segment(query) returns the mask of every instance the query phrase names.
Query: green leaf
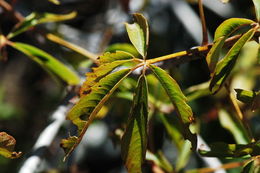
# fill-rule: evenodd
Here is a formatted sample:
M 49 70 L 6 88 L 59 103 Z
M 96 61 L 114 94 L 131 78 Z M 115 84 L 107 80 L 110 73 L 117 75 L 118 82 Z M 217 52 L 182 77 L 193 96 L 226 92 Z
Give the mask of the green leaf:
M 145 60 L 146 58 L 147 51 L 149 39 L 149 31 L 148 24 L 146 19 L 142 14 L 136 13 L 134 14 L 133 15 L 135 23 L 131 24 L 126 23 L 126 29 L 131 42 L 137 50 L 143 57 Z
M 240 18 L 233 18 L 226 20 L 221 24 L 219 26 L 216 30 L 215 33 L 213 45 L 208 54 L 207 55 L 206 59 L 211 73 L 213 73 L 215 69 L 217 63 L 219 59 L 220 53 L 226 39 L 235 31 L 242 26 L 247 25 L 254 23 L 254 21 L 248 19 Z
M 260 19 L 260 0 L 253 0 L 254 6 L 255 8 L 256 18 L 259 23 Z
M 232 47 L 228 52 L 226 56 L 220 61 L 219 61 L 217 65 L 214 73 L 212 79 L 211 79 L 209 88 L 211 92 L 215 93 L 221 88 L 225 81 L 228 76 L 232 70 L 236 62 L 238 56 L 242 47 L 243 47 L 245 43 L 251 39 L 255 32 L 255 28 L 251 29 L 240 38 Z
M 123 79 L 127 77 L 131 72 L 131 69 L 123 69 L 116 72 L 107 75 L 98 81 L 98 82 L 91 86 L 90 90 L 86 94 L 81 96 L 79 101 L 78 102 L 69 112 L 66 118 L 70 120 L 77 126 L 78 130 L 78 137 L 76 136 L 69 137 L 68 139 L 63 139 L 61 145 L 65 151 L 66 155 L 63 160 L 65 160 L 71 152 L 75 149 L 82 139 L 82 138 L 90 124 L 91 124 L 96 117 L 97 114 L 104 104 L 109 98 L 111 95 L 116 89 Z
M 22 52 L 34 61 L 40 65 L 48 71 L 52 72 L 53 73 L 62 79 L 66 82 L 71 85 L 74 85 L 79 84 L 80 80 L 80 79 L 76 73 L 76 72 L 71 69 L 61 62 L 49 54 L 31 45 L 30 45 L 23 43 L 13 42 L 9 44 L 9 45 L 18 50 Z
M 154 162 L 154 164 L 158 165 L 161 168 L 168 172 L 173 172 L 174 170 L 174 169 L 170 163 L 167 159 L 160 150 L 157 154 L 154 154 L 151 152 L 147 150 L 146 155 L 146 160 Z
M 240 89 L 235 89 L 235 90 L 237 93 L 237 99 L 244 103 L 251 105 L 252 112 L 253 111 L 257 109 L 260 108 L 260 91 L 256 92 L 255 91 L 251 91 Z
M 97 59 L 97 63 L 100 66 L 92 68 L 93 72 L 90 72 L 86 74 L 87 78 L 86 77 L 86 81 L 81 87 L 80 95 L 84 95 L 85 92 L 86 94 L 90 92 L 92 86 L 99 82 L 99 80 L 111 72 L 117 67 L 129 62 L 133 62 L 134 61 L 134 57 L 130 54 L 122 51 L 117 51 L 114 53 L 106 52 Z
M 182 134 L 184 138 L 189 140 L 191 141 L 193 150 L 196 150 L 197 140 L 196 134 L 194 134 L 190 131 L 189 126 L 194 120 L 193 114 L 191 109 L 189 105 L 187 103 L 187 98 L 185 97 L 176 81 L 165 71 L 162 69 L 154 65 L 149 65 L 149 66 L 154 74 L 158 79 L 166 91 L 170 99 L 174 106 L 183 126 L 183 130 Z
M 14 146 L 15 148 L 16 141 L 13 137 L 9 135 L 5 132 L 0 132 L 0 155 L 1 155 L 7 158 L 13 159 L 18 158 L 20 157 L 22 153 L 20 152 L 14 152 Z
M 255 160 L 251 161 L 245 165 L 241 173 L 259 173 L 260 171 L 260 166 L 259 161 L 260 163 L 260 158 L 258 157 L 259 158 L 255 158 Z
M 139 52 L 136 49 L 132 44 L 126 43 L 117 43 L 113 44 L 106 48 L 108 49 L 104 50 L 107 52 L 111 52 L 122 51 L 127 52 L 131 54 L 135 57 L 136 57 L 136 58 L 140 56 Z
M 224 22 L 220 24 L 218 28 L 216 29 L 214 37 L 214 41 L 215 41 L 221 37 L 226 37 L 233 33 L 235 31 L 240 27 L 245 25 L 249 25 L 253 23 L 256 23 L 252 20 L 251 20 L 243 18 L 231 18 L 224 21 Z
M 12 31 L 8 34 L 7 38 L 10 39 L 17 35 L 22 33 L 35 26 L 39 24 L 51 22 L 58 22 L 75 18 L 77 14 L 76 12 L 72 12 L 67 14 L 61 14 L 43 13 L 39 13 L 33 12 L 28 16 L 21 22 L 16 25 Z
M 250 137 L 246 135 L 247 133 L 246 131 L 241 124 L 237 121 L 229 114 L 225 110 L 221 109 L 219 112 L 219 119 L 222 126 L 223 127 L 230 131 L 232 135 L 233 135 L 236 141 L 236 143 L 241 144 L 246 144 L 250 143 Z
M 210 145 L 211 151 L 207 151 L 199 149 L 199 152 L 202 156 L 211 157 L 233 158 L 246 156 L 250 155 L 252 156 L 256 156 L 260 154 L 260 141 L 259 141 L 257 142 L 256 142 L 248 144 L 229 144 L 221 142 L 215 143 L 214 143 Z
M 147 121 L 148 115 L 147 92 L 147 84 L 145 76 L 140 76 L 134 96 L 133 103 L 130 115 L 128 120 L 126 129 L 122 138 L 121 148 L 122 152 L 122 157 L 129 173 L 141 173 L 142 171 L 142 165 L 145 159 L 147 143 Z

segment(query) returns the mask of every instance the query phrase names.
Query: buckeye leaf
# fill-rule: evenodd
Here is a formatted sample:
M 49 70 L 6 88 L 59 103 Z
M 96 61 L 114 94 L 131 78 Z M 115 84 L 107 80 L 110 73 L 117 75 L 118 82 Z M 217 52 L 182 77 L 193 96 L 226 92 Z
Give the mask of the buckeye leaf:
M 33 12 L 22 21 L 16 25 L 13 29 L 7 36 L 8 39 L 10 39 L 13 37 L 18 35 L 39 24 L 51 22 L 58 22 L 75 18 L 77 14 L 76 12 L 72 12 L 67 14 L 62 14 L 44 13 L 39 13 Z
M 259 108 L 260 106 L 260 91 L 256 92 L 255 91 L 251 91 L 240 89 L 235 89 L 235 90 L 237 93 L 237 99 L 244 103 L 251 105 L 251 107 L 253 111 Z
M 260 19 L 260 0 L 253 0 L 254 6 L 255 8 L 256 18 L 259 23 Z
M 232 18 L 227 20 L 226 20 L 221 24 L 219 26 L 216 30 L 215 32 L 213 45 L 208 54 L 207 55 L 206 59 L 211 73 L 215 72 L 214 71 L 220 55 L 220 53 L 225 41 L 228 37 L 229 36 L 240 27 L 246 25 L 248 25 L 254 23 L 254 21 L 248 19 L 240 18 Z
M 132 24 L 130 24 L 126 23 L 126 29 L 130 40 L 139 53 L 141 54 L 144 59 L 146 59 L 147 50 L 148 46 L 149 38 L 149 31 L 148 24 L 146 19 L 142 14 L 136 13 L 134 14 L 133 15 L 134 19 L 134 23 Z
M 255 32 L 255 28 L 251 29 L 242 36 L 232 47 L 228 52 L 224 58 L 220 61 L 219 61 L 217 65 L 214 73 L 212 79 L 211 79 L 209 88 L 211 92 L 215 93 L 221 88 L 225 81 L 228 76 L 232 70 L 236 62 L 238 56 L 242 47 L 243 47 L 245 43 L 251 39 Z
M 248 155 L 255 156 L 259 155 L 260 151 L 260 141 L 259 141 L 257 142 L 256 142 L 248 144 L 229 144 L 221 142 L 214 143 L 210 145 L 209 145 L 211 149 L 210 151 L 203 150 L 199 150 L 199 152 L 202 156 L 211 157 L 222 157 L 226 158 L 230 157 L 232 158 L 246 156 Z
M 9 45 L 25 54 L 26 55 L 34 61 L 40 65 L 48 71 L 53 73 L 69 84 L 72 85 L 74 85 L 79 84 L 80 80 L 80 79 L 76 72 L 55 58 L 51 55 L 42 50 L 30 45 L 23 43 L 13 42 L 9 44 Z
M 134 95 L 133 103 L 129 119 L 128 120 L 126 129 L 124 134 L 122 138 L 121 148 L 122 152 L 122 156 L 127 169 L 129 173 L 141 173 L 142 171 L 142 165 L 145 159 L 146 150 L 147 144 L 147 121 L 148 115 L 147 92 L 147 85 L 145 76 L 141 76 L 138 81 L 137 88 Z
M 122 51 L 130 53 L 135 57 L 139 57 L 140 55 L 139 53 L 133 45 L 128 43 L 117 43 L 113 44 L 108 47 L 107 46 L 106 52 L 109 52 Z
M 77 126 L 78 130 L 78 137 L 74 136 L 62 140 L 61 145 L 63 148 L 66 154 L 64 158 L 64 160 L 66 159 L 71 152 L 75 149 L 82 139 L 82 138 L 90 124 L 91 124 L 96 117 L 97 114 L 104 104 L 115 90 L 123 79 L 127 77 L 131 72 L 131 69 L 123 69 L 116 72 L 107 75 L 101 79 L 91 87 L 86 95 L 81 95 L 80 99 L 76 105 L 70 110 L 66 118 L 70 120 Z
M 9 135 L 5 132 L 0 132 L 0 155 L 5 156 L 3 157 L 14 159 L 20 157 L 22 153 L 20 152 L 14 152 L 14 148 L 16 143 L 16 141 L 13 137 Z
M 182 134 L 184 138 L 189 140 L 191 141 L 193 150 L 195 150 L 197 145 L 197 139 L 196 135 L 191 132 L 189 128 L 189 126 L 194 120 L 193 114 L 191 109 L 189 105 L 187 103 L 187 98 L 185 97 L 176 81 L 165 71 L 162 69 L 154 65 L 149 65 L 150 68 L 154 74 L 158 79 L 166 91 L 171 101 L 175 107 L 175 109 L 181 121 L 183 127 L 182 130 Z

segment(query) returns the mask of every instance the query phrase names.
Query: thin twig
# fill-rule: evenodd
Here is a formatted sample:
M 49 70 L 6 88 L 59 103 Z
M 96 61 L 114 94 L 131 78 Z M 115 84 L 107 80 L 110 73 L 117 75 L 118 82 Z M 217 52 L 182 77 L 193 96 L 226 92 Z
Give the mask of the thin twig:
M 204 12 L 202 0 L 200 0 L 198 1 L 199 9 L 200 16 L 202 27 L 202 34 L 203 36 L 202 45 L 207 45 L 208 43 L 208 35 L 207 30 L 205 17 Z
M 12 16 L 16 21 L 16 22 L 20 22 L 24 20 L 24 17 L 18 12 L 14 10 L 12 6 L 5 1 L 4 0 L 0 0 L 0 7 L 2 7 L 5 12 L 6 10 L 6 12 L 11 14 Z

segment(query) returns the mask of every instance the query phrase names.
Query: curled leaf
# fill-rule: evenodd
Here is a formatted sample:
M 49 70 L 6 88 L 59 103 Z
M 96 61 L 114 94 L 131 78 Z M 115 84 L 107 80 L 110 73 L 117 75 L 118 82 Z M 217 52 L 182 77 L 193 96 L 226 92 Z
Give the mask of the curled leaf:
M 226 39 L 235 31 L 242 26 L 247 25 L 254 23 L 254 21 L 248 19 L 240 18 L 233 18 L 226 20 L 221 24 L 219 26 L 216 30 L 215 32 L 213 45 L 208 54 L 207 55 L 206 59 L 211 73 L 213 73 L 215 69 L 217 63 L 219 59 L 220 53 Z
M 33 12 L 35 13 L 32 13 L 28 16 L 21 22 L 16 25 L 12 31 L 8 34 L 7 38 L 10 39 L 15 36 L 16 36 L 21 33 L 26 31 L 32 27 L 33 27 L 39 24 L 50 22 L 58 22 L 75 18 L 77 14 L 76 12 L 72 12 L 67 14 L 62 14 L 44 13 L 39 13 Z
M 146 19 L 142 14 L 136 13 L 134 14 L 133 15 L 134 19 L 134 23 L 132 24 L 130 24 L 126 23 L 126 29 L 131 42 L 144 59 L 146 58 L 147 51 L 149 39 L 149 31 L 148 24 Z
M 124 134 L 122 138 L 122 142 L 121 146 L 122 152 L 122 156 L 125 163 L 127 169 L 129 173 L 141 173 L 142 171 L 142 165 L 145 159 L 147 143 L 147 121 L 148 115 L 147 92 L 147 84 L 145 76 L 141 76 L 138 81 L 137 88 L 134 95 L 133 103 L 129 119 L 128 120 L 126 129 Z
M 260 0 L 253 0 L 254 6 L 255 8 L 256 18 L 259 23 L 260 19 Z
M 0 155 L 1 155 L 7 158 L 13 159 L 18 158 L 20 157 L 22 153 L 20 152 L 14 152 L 14 148 L 16 143 L 16 141 L 13 137 L 9 135 L 5 132 L 0 132 Z
M 235 90 L 237 93 L 237 99 L 244 103 L 251 105 L 251 108 L 253 111 L 259 108 L 260 106 L 260 91 L 256 92 L 255 91 L 251 91 L 240 89 L 235 89 Z
M 254 34 L 256 30 L 254 29 L 255 28 L 251 29 L 242 36 L 232 47 L 228 52 L 226 56 L 220 61 L 219 61 L 217 65 L 214 73 L 212 79 L 211 79 L 209 88 L 211 92 L 215 93 L 221 88 L 225 81 L 228 76 L 232 70 L 235 64 L 241 49 L 244 45 L 244 44 L 250 40 Z

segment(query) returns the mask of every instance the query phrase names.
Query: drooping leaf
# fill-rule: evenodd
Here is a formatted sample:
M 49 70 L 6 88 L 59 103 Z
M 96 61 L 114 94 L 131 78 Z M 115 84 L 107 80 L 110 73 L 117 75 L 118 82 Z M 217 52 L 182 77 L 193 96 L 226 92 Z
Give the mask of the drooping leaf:
M 250 137 L 248 136 L 246 131 L 241 124 L 237 121 L 229 114 L 225 110 L 221 109 L 219 112 L 219 119 L 222 126 L 231 132 L 231 133 L 234 137 L 236 141 L 236 143 L 241 144 L 246 144 L 250 143 Z
M 170 99 L 174 106 L 183 126 L 183 130 L 182 134 L 184 138 L 189 140 L 191 141 L 193 150 L 196 150 L 197 140 L 196 134 L 194 134 L 190 131 L 189 126 L 194 120 L 193 114 L 191 109 L 189 105 L 187 103 L 187 98 L 185 97 L 176 81 L 165 71 L 162 69 L 154 65 L 149 65 L 150 68 L 155 75 L 158 79 L 166 91 Z
M 122 80 L 128 76 L 131 72 L 131 69 L 123 69 L 116 72 L 107 75 L 101 79 L 95 84 L 92 86 L 88 93 L 80 97 L 80 99 L 76 105 L 70 110 L 66 118 L 70 120 L 77 126 L 78 130 L 78 137 L 74 136 L 62 140 L 61 146 L 62 146 L 66 154 L 65 158 L 64 156 L 64 160 L 66 159 L 71 152 L 75 149 L 82 139 L 82 138 L 86 131 L 89 126 L 96 117 L 97 114 L 101 108 L 118 86 Z
M 34 61 L 40 65 L 48 71 L 52 72 L 53 73 L 62 79 L 66 82 L 71 85 L 75 85 L 79 83 L 80 79 L 76 73 L 75 71 L 68 67 L 64 64 L 49 54 L 44 51 L 37 48 L 31 45 L 30 45 L 23 43 L 13 42 L 9 44 L 9 45 L 25 54 L 26 55 Z
M 139 52 L 136 49 L 132 44 L 126 43 L 116 43 L 114 44 L 113 44 L 108 47 L 107 46 L 106 52 L 111 52 L 122 51 L 127 52 L 131 54 L 135 57 L 136 57 L 136 58 L 140 56 Z
M 12 31 L 8 34 L 7 38 L 10 39 L 13 37 L 26 31 L 32 27 L 43 23 L 54 22 L 58 22 L 75 18 L 77 14 L 76 12 L 72 12 L 67 14 L 62 14 L 44 13 L 39 13 L 33 12 L 28 16 L 21 22 L 16 25 Z
M 199 152 L 202 156 L 211 157 L 221 157 L 232 158 L 245 156 L 249 155 L 254 156 L 256 156 L 260 154 L 260 141 L 256 142 L 248 144 L 229 144 L 221 142 L 215 143 L 214 143 L 210 145 L 211 151 L 201 150 L 199 150 Z
M 225 81 L 228 76 L 232 70 L 235 64 L 240 51 L 244 44 L 251 39 L 255 32 L 255 29 L 251 29 L 243 35 L 232 47 L 228 52 L 226 56 L 220 61 L 219 61 L 217 65 L 214 73 L 212 79 L 211 79 L 209 88 L 211 92 L 215 93 L 221 88 Z
M 115 68 L 128 62 L 132 62 L 134 61 L 134 57 L 130 54 L 122 51 L 117 51 L 113 53 L 107 52 L 102 55 L 97 59 L 97 64 L 98 62 L 99 66 L 93 68 L 93 72 L 90 72 L 86 74 L 87 78 L 86 82 L 82 85 L 80 93 L 82 95 L 86 94 L 90 92 L 92 86 L 96 84 L 101 79 L 115 69 Z
M 240 89 L 235 89 L 235 90 L 237 93 L 237 99 L 244 103 L 251 105 L 251 108 L 253 111 L 259 108 L 260 108 L 260 91 L 256 92 L 257 91 L 251 91 Z
M 235 31 L 242 26 L 247 25 L 254 23 L 254 21 L 248 19 L 240 18 L 233 18 L 226 20 L 221 24 L 219 26 L 216 30 L 215 32 L 213 45 L 208 54 L 207 55 L 206 59 L 211 73 L 213 73 L 215 69 L 217 63 L 219 59 L 220 53 L 226 39 Z
M 259 23 L 260 19 L 260 0 L 253 0 L 254 6 L 255 8 L 256 18 Z
M 130 115 L 128 120 L 126 129 L 122 138 L 121 149 L 122 153 L 122 157 L 124 161 L 126 167 L 129 173 L 141 173 L 142 171 L 142 165 L 145 159 L 147 143 L 147 123 L 148 113 L 147 90 L 147 85 L 145 76 L 141 75 L 138 81 L 137 88 L 134 95 L 133 103 Z
M 20 157 L 22 153 L 20 152 L 14 152 L 14 148 L 16 143 L 16 141 L 13 137 L 9 135 L 5 132 L 0 132 L 0 155 L 1 155 L 7 158 L 13 159 L 18 158 Z
M 134 23 L 132 24 L 130 24 L 126 23 L 126 29 L 130 40 L 137 50 L 143 57 L 145 59 L 146 57 L 148 45 L 149 39 L 149 31 L 148 24 L 146 19 L 142 14 L 136 13 L 134 14 L 133 15 L 134 19 Z

